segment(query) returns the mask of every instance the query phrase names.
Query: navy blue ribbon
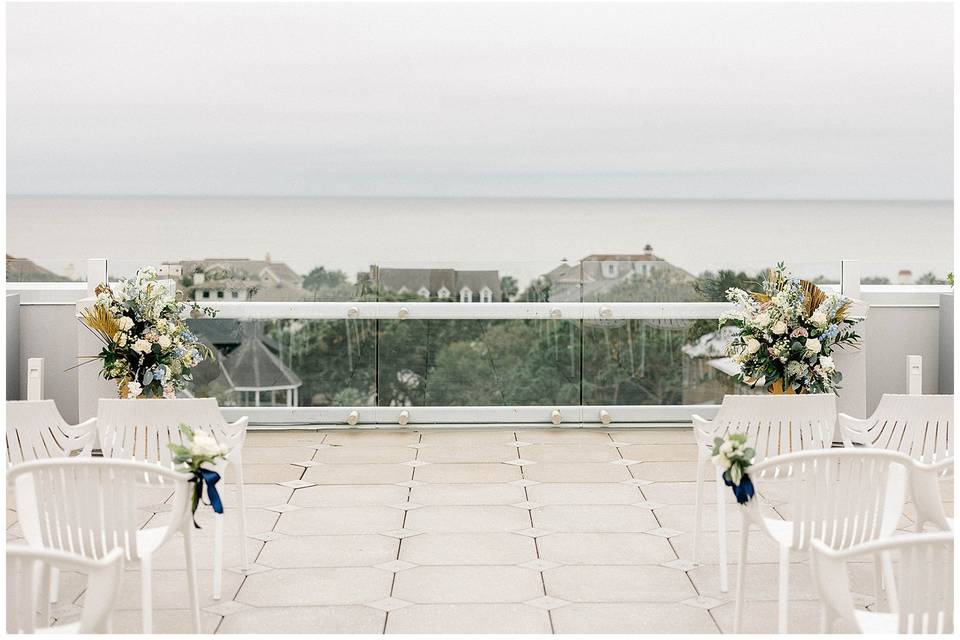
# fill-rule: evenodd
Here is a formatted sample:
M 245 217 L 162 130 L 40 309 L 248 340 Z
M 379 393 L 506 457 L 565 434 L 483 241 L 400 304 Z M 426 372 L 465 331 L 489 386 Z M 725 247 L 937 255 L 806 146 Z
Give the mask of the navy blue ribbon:
M 192 509 L 194 516 L 201 500 L 204 484 L 206 485 L 209 504 L 217 514 L 223 514 L 224 512 L 222 501 L 216 488 L 216 484 L 221 478 L 219 474 L 213 471 L 202 468 L 194 472 L 194 492 L 192 504 Z M 201 528 L 196 522 L 194 517 L 194 524 L 196 528 Z
M 730 478 L 729 472 L 724 472 L 723 477 L 725 485 L 731 487 L 736 498 L 739 504 L 744 504 L 750 500 L 755 494 L 754 488 L 751 480 L 747 474 L 743 474 L 739 484 L 734 484 Z

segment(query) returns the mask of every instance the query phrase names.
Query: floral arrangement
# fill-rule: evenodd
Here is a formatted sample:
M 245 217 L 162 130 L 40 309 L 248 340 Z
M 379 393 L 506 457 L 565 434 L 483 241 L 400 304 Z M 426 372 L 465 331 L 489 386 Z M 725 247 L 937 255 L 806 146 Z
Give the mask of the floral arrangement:
M 116 381 L 120 398 L 153 397 L 171 398 L 191 380 L 190 370 L 212 354 L 211 350 L 189 331 L 182 316 L 188 306 L 192 307 L 193 315 L 215 316 L 214 310 L 179 301 L 174 292 L 158 279 L 157 271 L 152 266 L 139 269 L 134 279 L 123 280 L 111 287 L 102 283 L 96 289 L 96 303 L 81 314 L 81 321 L 104 343 L 101 352 L 90 359 L 102 361 L 102 378 Z
M 179 428 L 183 438 L 182 444 L 169 442 L 168 446 L 174 455 L 174 462 L 193 475 L 192 511 L 194 515 L 201 501 L 204 485 L 206 485 L 209 502 L 215 513 L 223 514 L 223 505 L 215 485 L 220 479 L 220 475 L 215 471 L 205 468 L 204 465 L 214 465 L 223 460 L 229 451 L 229 447 L 218 443 L 212 435 L 201 429 L 195 430 L 184 424 L 180 424 Z M 194 520 L 195 527 L 199 527 Z
M 752 464 L 755 453 L 754 449 L 746 446 L 747 436 L 742 433 L 731 433 L 725 438 L 715 437 L 714 446 L 712 452 L 712 461 L 724 470 L 723 475 L 724 483 L 732 488 L 734 494 L 739 504 L 746 504 L 755 494 L 751 479 L 745 470 Z
M 762 292 L 749 292 L 736 288 L 727 289 L 726 297 L 737 305 L 735 310 L 720 317 L 720 327 L 735 326 L 740 330 L 727 347 L 727 354 L 741 367 L 740 379 L 752 387 L 762 383 L 768 391 L 791 393 L 837 393 L 842 376 L 836 368 L 832 355 L 834 349 L 859 344 L 860 338 L 853 328 L 861 319 L 848 315 L 852 303 L 849 299 L 837 294 L 828 295 L 813 283 L 792 277 L 780 263 L 762 283 Z

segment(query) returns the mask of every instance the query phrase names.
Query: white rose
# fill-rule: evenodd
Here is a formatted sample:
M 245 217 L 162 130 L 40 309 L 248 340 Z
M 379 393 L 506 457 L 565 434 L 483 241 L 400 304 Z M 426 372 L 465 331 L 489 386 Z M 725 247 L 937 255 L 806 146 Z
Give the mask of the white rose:
M 749 354 L 753 354 L 760 350 L 761 345 L 759 341 L 753 338 L 749 338 L 745 344 L 745 353 Z
M 172 343 L 171 339 L 165 335 L 161 335 L 158 340 L 158 344 L 159 344 L 161 348 L 166 349 L 170 347 Z
M 827 326 L 828 319 L 825 313 L 821 311 L 816 311 L 811 315 L 810 320 L 813 324 L 819 327 Z
M 725 455 L 732 452 L 734 448 L 734 443 L 730 441 L 727 441 L 720 445 L 719 452 Z
M 777 321 L 772 328 L 772 333 L 779 335 L 785 334 L 787 332 L 788 328 L 785 322 L 781 321 Z
M 770 324 L 771 318 L 768 312 L 764 312 L 757 315 L 754 320 L 758 326 L 764 327 Z
M 833 371 L 835 368 L 835 364 L 831 356 L 820 356 L 819 361 L 820 365 L 824 371 Z
M 819 353 L 821 350 L 821 344 L 819 340 L 815 338 L 810 338 L 805 341 L 805 347 L 808 352 L 815 353 Z
M 714 464 L 721 467 L 725 470 L 730 468 L 731 464 L 730 460 L 726 456 L 721 453 L 714 456 L 713 455 L 711 459 Z
M 134 322 L 132 318 L 124 316 L 119 319 L 118 324 L 121 331 L 128 331 L 133 328 Z
M 131 381 L 127 383 L 127 397 L 132 399 L 138 397 L 142 392 L 142 386 L 137 382 Z
M 203 431 L 199 430 L 194 433 L 193 440 L 193 444 L 190 451 L 197 455 L 216 456 L 223 453 L 223 447 L 217 442 L 213 436 Z
M 141 338 L 134 342 L 132 349 L 137 352 L 144 354 L 148 353 L 152 348 L 152 344 L 147 340 Z

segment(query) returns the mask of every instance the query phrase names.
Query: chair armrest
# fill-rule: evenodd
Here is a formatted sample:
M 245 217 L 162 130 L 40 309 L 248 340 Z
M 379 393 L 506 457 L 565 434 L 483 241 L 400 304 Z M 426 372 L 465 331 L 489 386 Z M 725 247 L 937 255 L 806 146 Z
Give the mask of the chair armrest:
M 228 458 L 236 451 L 238 456 L 240 451 L 244 447 L 249 417 L 243 416 L 233 423 L 228 423 L 224 429 L 224 436 L 232 452 L 228 454 Z
M 810 544 L 810 562 L 814 585 L 822 604 L 828 612 L 828 621 L 839 619 L 852 629 L 858 629 L 854 613 L 854 603 L 850 592 L 849 579 L 846 564 L 848 553 L 834 550 L 818 539 L 811 539 Z M 830 628 L 824 631 L 831 632 Z
M 97 432 L 97 418 L 94 417 L 76 425 L 65 425 L 65 433 L 69 436 L 70 440 L 63 444 L 66 450 L 79 452 L 78 456 L 90 457 L 92 454 L 93 445 L 95 441 Z
M 691 417 L 694 434 L 698 444 L 705 447 L 713 447 L 713 439 L 716 429 L 714 422 L 707 420 L 694 413 Z
M 837 418 L 843 443 L 845 447 L 851 447 L 855 444 L 859 444 L 864 446 L 868 445 L 866 434 L 869 427 L 870 421 L 866 419 L 861 419 L 842 413 L 838 413 Z

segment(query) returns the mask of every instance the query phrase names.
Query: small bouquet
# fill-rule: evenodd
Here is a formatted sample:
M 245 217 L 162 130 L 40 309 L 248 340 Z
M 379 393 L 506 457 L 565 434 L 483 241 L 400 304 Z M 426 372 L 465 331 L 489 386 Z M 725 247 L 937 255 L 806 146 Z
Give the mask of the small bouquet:
M 724 483 L 732 488 L 734 494 L 739 504 L 745 504 L 754 496 L 754 488 L 751 480 L 746 471 L 755 455 L 754 449 L 746 446 L 747 436 L 742 433 L 731 433 L 725 439 L 718 437 L 714 439 L 714 444 L 711 460 L 718 466 L 724 469 L 723 475 Z
M 727 354 L 741 367 L 740 379 L 751 386 L 762 383 L 768 391 L 780 393 L 837 393 L 843 375 L 836 369 L 832 354 L 833 349 L 857 345 L 861 339 L 852 327 L 863 319 L 848 315 L 852 300 L 836 294 L 828 295 L 813 283 L 792 277 L 780 263 L 762 283 L 762 292 L 756 293 L 733 288 L 727 290 L 726 297 L 737 305 L 735 310 L 720 317 L 720 327 L 733 326 L 740 330 L 727 347 Z
M 211 434 L 199 429 L 195 430 L 184 424 L 180 424 L 179 428 L 183 438 L 183 444 L 169 443 L 168 446 L 174 455 L 174 462 L 183 466 L 185 471 L 193 474 L 193 491 L 191 508 L 194 515 L 201 501 L 204 484 L 206 485 L 209 502 L 215 513 L 221 514 L 224 512 L 222 502 L 215 485 L 220 479 L 220 475 L 215 471 L 204 468 L 204 465 L 214 465 L 219 461 L 223 461 L 230 448 L 217 442 Z M 195 527 L 199 528 L 194 518 Z
M 82 313 L 80 320 L 100 339 L 104 346 L 99 354 L 89 358 L 102 361 L 102 378 L 116 381 L 120 398 L 153 397 L 173 398 L 192 379 L 189 371 L 213 353 L 186 326 L 183 316 L 189 305 L 194 315 L 215 315 L 214 310 L 179 301 L 173 290 L 160 281 L 154 267 L 140 268 L 134 279 L 121 281 L 112 286 L 101 284 L 96 288 L 96 303 Z

